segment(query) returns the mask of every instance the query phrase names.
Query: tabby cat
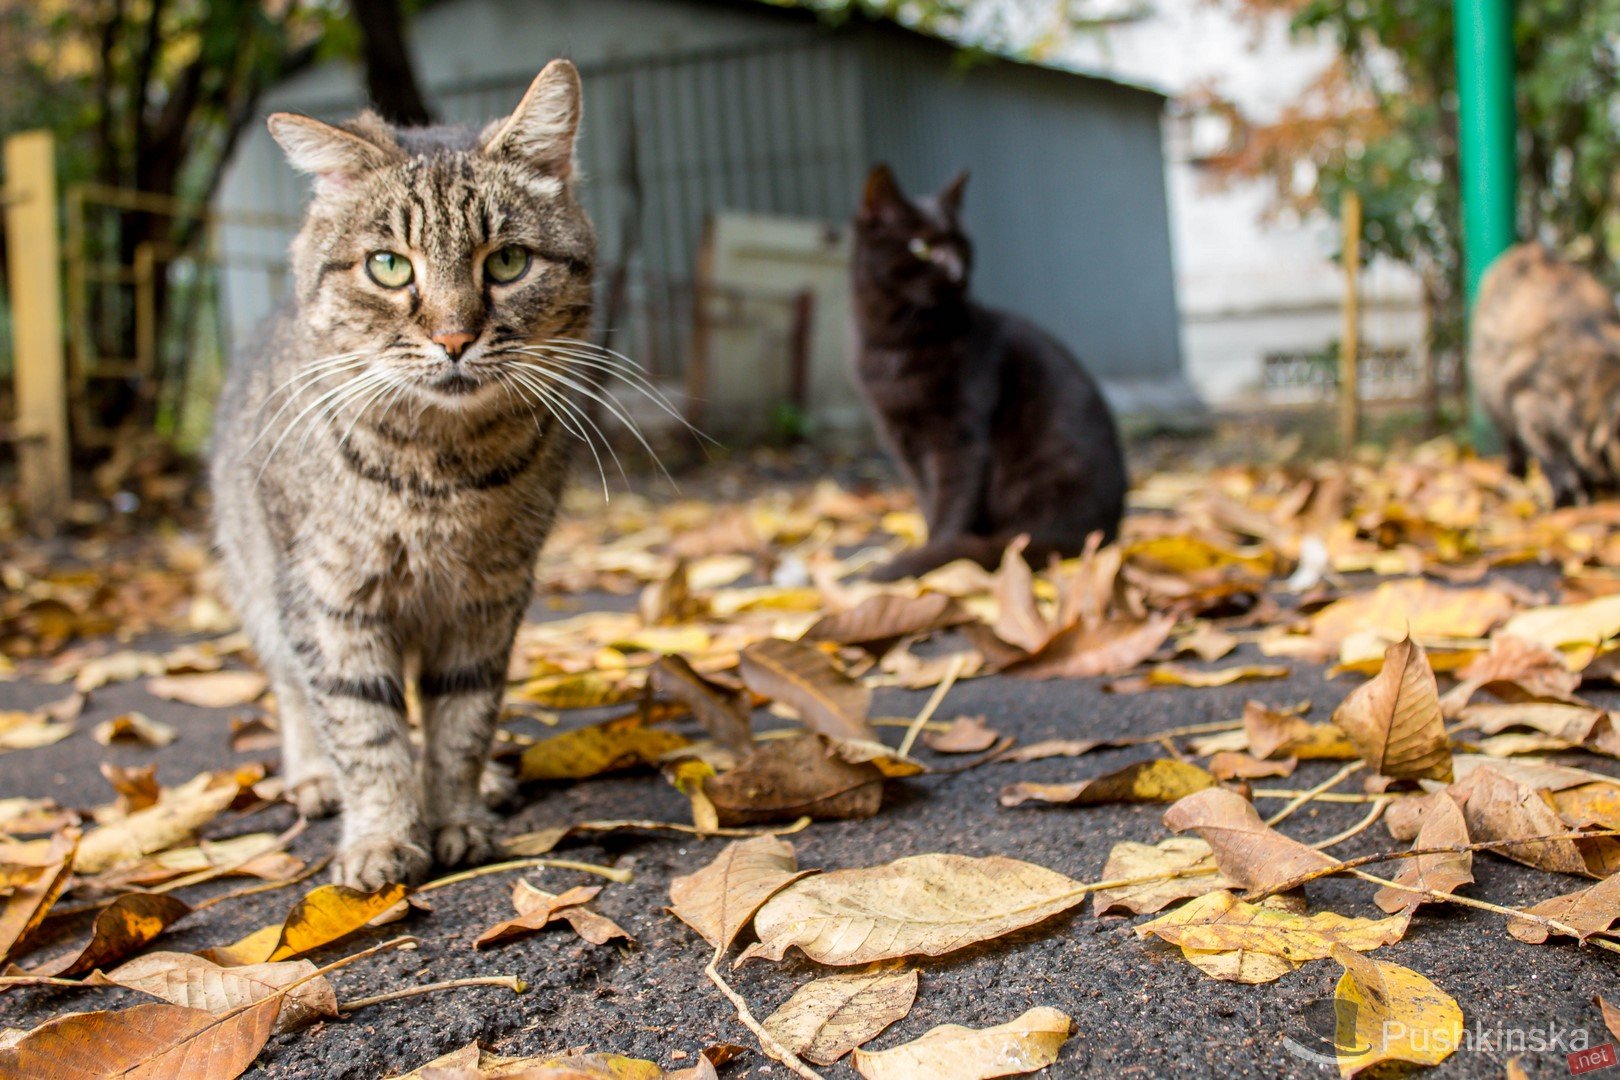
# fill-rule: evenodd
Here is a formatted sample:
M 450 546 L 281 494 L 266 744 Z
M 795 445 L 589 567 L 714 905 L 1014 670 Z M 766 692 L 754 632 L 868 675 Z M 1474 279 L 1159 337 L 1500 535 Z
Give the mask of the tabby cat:
M 1037 561 L 1079 553 L 1094 530 L 1110 541 L 1118 531 L 1127 483 L 1123 454 L 1111 414 L 1097 386 L 1073 355 L 1047 333 L 1018 316 L 981 306 L 968 296 L 972 249 L 961 222 L 965 172 L 930 199 L 911 201 L 901 192 L 889 167 L 879 164 L 869 176 L 855 224 L 853 299 L 857 335 L 856 376 L 882 440 L 917 493 L 930 535 L 925 546 L 894 558 L 872 575 L 880 581 L 915 575 L 961 557 L 992 567 L 1010 540 L 1023 533 L 1032 539 L 1026 554 Z
M 337 127 L 292 114 L 274 114 L 268 126 L 294 167 L 314 176 L 314 197 L 291 250 L 292 294 L 255 349 L 232 368 L 218 412 L 212 468 L 217 534 L 231 595 L 271 680 L 280 713 L 286 781 L 305 814 L 344 813 L 334 880 L 359 889 L 422 878 L 434 858 L 447 865 L 486 858 L 491 852 L 493 819 L 480 793 L 516 629 L 531 596 L 532 566 L 551 526 L 591 382 L 586 372 L 605 362 L 582 341 L 590 318 L 595 244 L 592 227 L 574 196 L 573 150 L 580 113 L 580 83 L 573 65 L 557 60 L 540 73 L 512 115 L 483 129 L 394 129 L 370 113 Z M 414 679 L 425 733 L 420 769 L 414 766 L 405 713 L 407 679 Z
M 1589 502 L 1594 497 L 1620 489 L 1620 317 L 1613 295 L 1594 275 L 1537 243 L 1514 246 L 1494 263 L 1482 280 L 1473 322 L 1469 364 L 1481 404 L 1502 433 L 1512 470 L 1522 476 L 1533 457 L 1550 484 L 1557 507 Z

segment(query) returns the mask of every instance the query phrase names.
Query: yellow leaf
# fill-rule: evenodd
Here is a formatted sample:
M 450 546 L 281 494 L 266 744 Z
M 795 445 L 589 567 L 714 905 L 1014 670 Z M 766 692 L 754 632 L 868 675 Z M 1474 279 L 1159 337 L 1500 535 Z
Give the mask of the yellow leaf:
M 1399 965 L 1368 959 L 1347 948 L 1335 947 L 1331 956 L 1346 969 L 1336 988 L 1338 1027 L 1335 1039 L 1341 1077 L 1348 1078 L 1382 1063 L 1397 1062 L 1433 1067 L 1448 1058 L 1462 1042 L 1464 1017 L 1455 1000 L 1421 974 Z
M 1158 759 L 1131 765 L 1112 773 L 1090 780 L 1067 784 L 1015 783 L 1004 788 L 999 797 L 1000 805 L 1012 807 L 1028 801 L 1084 805 L 1097 805 L 1116 802 L 1173 802 L 1195 792 L 1215 786 L 1216 780 L 1207 770 L 1193 764 L 1172 759 Z
M 524 749 L 519 768 L 519 778 L 524 781 L 582 779 L 613 771 L 656 763 L 667 754 L 690 745 L 690 740 L 676 732 L 644 725 L 639 715 L 630 715 L 550 736 Z
M 917 994 L 918 971 L 893 964 L 818 978 L 802 986 L 761 1025 L 793 1054 L 820 1065 L 831 1065 L 849 1051 L 869 1041 L 909 1012 Z
M 1371 592 L 1349 596 L 1330 604 L 1312 616 L 1312 637 L 1336 645 L 1358 631 L 1375 631 L 1390 641 L 1407 636 L 1480 638 L 1512 614 L 1513 604 L 1507 595 L 1491 588 L 1453 589 L 1419 578 L 1383 583 Z
M 334 942 L 359 929 L 404 899 L 408 890 L 401 884 L 386 885 L 370 894 L 333 884 L 319 887 L 297 902 L 282 923 L 266 926 L 229 945 L 208 950 L 201 954 L 217 964 L 236 966 L 286 960 Z

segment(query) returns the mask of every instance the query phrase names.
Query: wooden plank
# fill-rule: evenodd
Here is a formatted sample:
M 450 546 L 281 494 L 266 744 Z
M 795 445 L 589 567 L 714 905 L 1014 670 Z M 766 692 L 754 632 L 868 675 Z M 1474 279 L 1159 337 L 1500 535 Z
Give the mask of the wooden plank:
M 10 292 L 14 348 L 19 468 L 24 509 L 35 526 L 49 532 L 66 516 L 70 495 L 70 453 L 58 230 L 58 210 L 53 138 L 47 130 L 17 133 L 5 139 L 3 159 L 8 193 L 18 196 L 5 207 L 7 231 L 7 280 Z

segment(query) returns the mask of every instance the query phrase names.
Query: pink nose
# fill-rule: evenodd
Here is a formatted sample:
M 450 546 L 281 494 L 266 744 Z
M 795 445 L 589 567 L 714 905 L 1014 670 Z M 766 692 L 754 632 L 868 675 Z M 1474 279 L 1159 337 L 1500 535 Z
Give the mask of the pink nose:
M 456 359 L 477 336 L 473 333 L 457 330 L 452 331 L 442 331 L 432 335 L 431 340 L 443 347 L 451 359 Z

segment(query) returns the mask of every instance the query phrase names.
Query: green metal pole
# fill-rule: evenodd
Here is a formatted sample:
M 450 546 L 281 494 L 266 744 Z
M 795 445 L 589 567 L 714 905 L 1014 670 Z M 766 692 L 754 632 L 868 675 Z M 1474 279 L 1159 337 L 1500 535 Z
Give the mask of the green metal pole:
M 1513 26 L 1512 0 L 1454 0 L 1459 96 L 1459 120 L 1465 265 L 1468 312 L 1471 317 L 1480 281 L 1490 264 L 1516 240 L 1516 169 Z M 1498 449 L 1497 433 L 1481 409 L 1470 383 L 1470 429 L 1477 447 L 1487 450 Z

